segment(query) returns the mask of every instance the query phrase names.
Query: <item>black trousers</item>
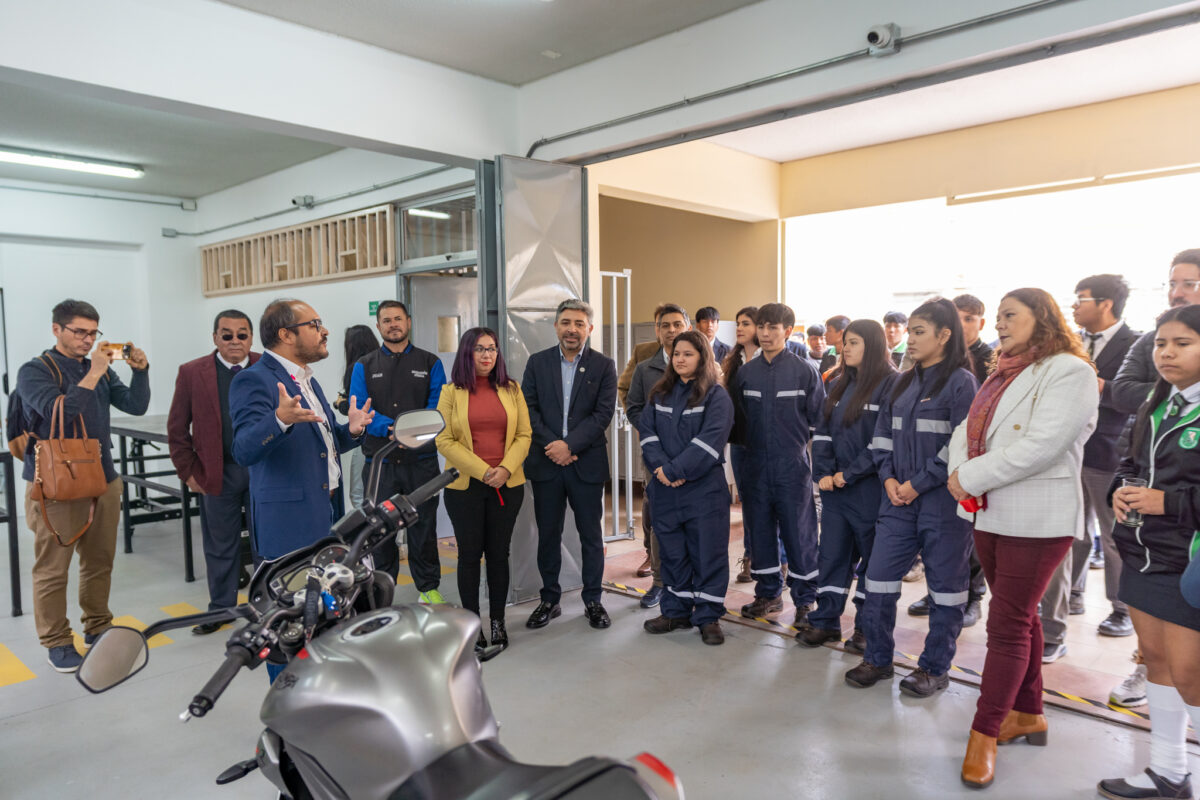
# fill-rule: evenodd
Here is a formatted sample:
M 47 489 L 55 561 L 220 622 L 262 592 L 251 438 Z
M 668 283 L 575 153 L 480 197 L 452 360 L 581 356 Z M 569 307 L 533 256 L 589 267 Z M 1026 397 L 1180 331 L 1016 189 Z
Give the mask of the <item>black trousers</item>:
M 571 505 L 581 544 L 582 598 L 585 603 L 599 602 L 601 598 L 604 562 L 602 518 L 603 514 L 603 484 L 582 482 L 575 470 L 570 467 L 559 469 L 556 476 L 549 480 L 532 482 L 535 517 L 538 531 L 537 564 L 542 581 L 541 600 L 555 605 L 561 598 L 560 574 L 562 537 L 567 503 Z
M 417 509 L 420 518 L 415 525 L 407 529 L 408 559 L 410 573 L 418 592 L 424 592 L 439 588 L 441 574 L 437 546 L 436 524 L 438 499 L 437 494 Z M 408 494 L 440 473 L 437 457 L 432 457 L 409 464 L 385 462 L 381 468 L 379 487 L 373 502 L 377 503 L 397 493 Z M 374 552 L 375 567 L 396 578 L 399 571 L 399 551 L 394 537 L 391 537 Z M 369 480 L 371 462 L 367 462 L 363 472 L 364 488 Z
M 241 567 L 241 535 L 243 528 L 243 513 L 250 509 L 249 474 L 247 468 L 227 460 L 223 467 L 222 490 L 219 495 L 200 495 L 200 520 L 208 586 L 210 598 L 208 611 L 236 606 L 239 571 Z
M 492 488 L 473 477 L 465 490 L 446 489 L 444 493 L 447 512 L 453 525 L 459 552 L 457 580 L 461 603 L 464 608 L 479 614 L 480 560 L 486 558 L 486 568 L 490 619 L 503 621 L 510 581 L 509 556 L 513 529 L 524 498 L 524 486 Z

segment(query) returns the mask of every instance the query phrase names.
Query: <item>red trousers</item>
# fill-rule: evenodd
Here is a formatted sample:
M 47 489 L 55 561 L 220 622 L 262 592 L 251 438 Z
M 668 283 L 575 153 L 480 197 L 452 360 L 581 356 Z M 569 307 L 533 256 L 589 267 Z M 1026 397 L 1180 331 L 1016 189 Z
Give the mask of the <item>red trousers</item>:
M 1074 537 L 1028 538 L 993 534 L 976 529 L 974 533 L 977 554 L 992 594 L 987 615 L 987 653 L 981 683 L 981 692 L 972 729 L 987 736 L 996 737 L 1003 721 L 1011 710 L 1034 714 L 1042 714 L 1042 674 L 1043 634 L 1037 608 L 1052 575 L 1071 547 Z

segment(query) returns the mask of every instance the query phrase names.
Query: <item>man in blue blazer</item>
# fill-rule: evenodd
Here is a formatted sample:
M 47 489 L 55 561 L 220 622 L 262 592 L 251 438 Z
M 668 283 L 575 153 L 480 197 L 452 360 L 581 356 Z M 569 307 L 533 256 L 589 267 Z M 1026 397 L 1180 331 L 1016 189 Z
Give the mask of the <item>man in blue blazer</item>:
M 299 300 L 277 300 L 268 305 L 259 324 L 265 353 L 256 364 L 239 372 L 231 383 L 229 403 L 234 429 L 233 456 L 249 470 L 255 552 L 264 559 L 275 559 L 328 535 L 331 522 L 343 513 L 339 454 L 359 446 L 366 426 L 374 415 L 368 400 L 360 410 L 351 399 L 347 424 L 338 424 L 309 365 L 326 358 L 328 333 L 314 309 Z
M 593 329 L 593 308 L 581 300 L 569 299 L 559 304 L 554 322 L 559 345 L 530 356 L 521 383 L 529 412 L 533 442 L 524 466 L 527 477 L 532 481 L 535 516 L 539 539 L 537 561 L 542 580 L 541 601 L 526 623 L 529 628 L 542 628 L 561 613 L 560 596 L 561 543 L 567 503 L 571 505 L 580 538 L 585 613 L 592 628 L 608 628 L 612 621 L 600 601 L 604 566 L 603 535 L 603 487 L 610 477 L 605 434 L 614 414 L 616 401 L 616 374 L 614 361 L 586 346 Z

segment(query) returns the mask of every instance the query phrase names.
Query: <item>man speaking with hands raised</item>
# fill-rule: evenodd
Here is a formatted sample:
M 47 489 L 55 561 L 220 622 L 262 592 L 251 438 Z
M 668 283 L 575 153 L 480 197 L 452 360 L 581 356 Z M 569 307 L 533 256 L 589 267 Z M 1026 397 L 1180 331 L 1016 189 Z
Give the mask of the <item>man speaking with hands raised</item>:
M 260 333 L 266 353 L 257 363 L 237 374 L 230 387 L 230 408 L 234 429 L 233 453 L 237 461 L 249 469 L 256 555 L 266 559 L 276 558 L 328 535 L 330 524 L 344 512 L 339 454 L 358 446 L 373 415 L 369 399 L 360 410 L 351 399 L 347 424 L 338 424 L 309 365 L 326 358 L 328 332 L 315 310 L 304 302 L 283 299 L 271 302 L 260 320 Z

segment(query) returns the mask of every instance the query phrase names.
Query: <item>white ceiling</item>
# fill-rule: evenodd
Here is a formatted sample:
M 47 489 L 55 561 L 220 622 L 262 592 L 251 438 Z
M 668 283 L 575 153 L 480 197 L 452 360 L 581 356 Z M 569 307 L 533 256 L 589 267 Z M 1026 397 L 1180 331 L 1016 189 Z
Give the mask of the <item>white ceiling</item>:
M 770 160 L 782 162 L 999 121 L 1200 82 L 1200 25 L 1189 26 L 989 73 L 712 137 L 708 141 Z
M 135 180 L 0 163 L 0 179 L 18 179 L 193 199 L 316 158 L 339 149 L 329 145 L 105 101 L 0 82 L 0 144 L 141 165 L 146 169 L 143 177 Z
M 229 4 L 504 83 L 520 85 L 682 29 L 758 1 L 756 0 L 526 0 L 303 0 L 221 0 Z M 560 58 L 548 58 L 543 51 L 559 52 Z

